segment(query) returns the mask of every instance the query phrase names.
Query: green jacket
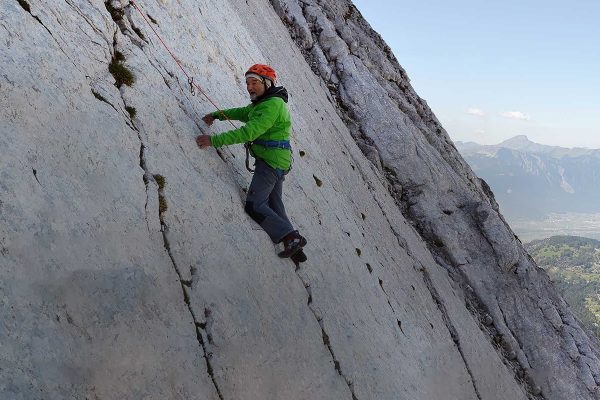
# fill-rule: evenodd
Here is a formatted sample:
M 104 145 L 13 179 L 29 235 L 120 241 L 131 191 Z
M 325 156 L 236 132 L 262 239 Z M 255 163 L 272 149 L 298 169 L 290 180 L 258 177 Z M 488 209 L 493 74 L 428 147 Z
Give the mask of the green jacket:
M 272 94 L 268 97 L 251 104 L 245 107 L 228 109 L 214 112 L 210 115 L 220 120 L 230 119 L 245 122 L 244 126 L 211 137 L 211 143 L 213 147 L 218 148 L 223 146 L 253 141 L 257 139 L 275 141 L 290 140 L 291 126 L 291 117 L 286 104 L 287 94 L 283 88 L 272 88 L 277 89 L 285 95 L 281 97 L 278 93 Z M 283 148 L 268 148 L 254 143 L 250 149 L 252 156 L 263 160 L 272 167 L 286 171 L 291 168 L 291 151 Z

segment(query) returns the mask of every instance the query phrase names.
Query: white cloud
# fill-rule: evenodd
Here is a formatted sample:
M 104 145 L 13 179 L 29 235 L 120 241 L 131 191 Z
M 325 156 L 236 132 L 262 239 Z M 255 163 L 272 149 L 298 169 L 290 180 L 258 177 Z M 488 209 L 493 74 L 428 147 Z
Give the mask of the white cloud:
M 506 118 L 522 120 L 527 120 L 527 121 L 531 119 L 530 116 L 523 113 L 519 111 L 508 111 L 506 112 L 500 113 L 500 115 Z
M 469 108 L 467 111 L 468 114 L 479 116 L 485 116 L 485 114 L 483 110 L 476 108 Z
M 478 130 L 474 133 L 481 135 L 485 134 L 486 132 L 485 130 L 481 129 L 479 130 Z

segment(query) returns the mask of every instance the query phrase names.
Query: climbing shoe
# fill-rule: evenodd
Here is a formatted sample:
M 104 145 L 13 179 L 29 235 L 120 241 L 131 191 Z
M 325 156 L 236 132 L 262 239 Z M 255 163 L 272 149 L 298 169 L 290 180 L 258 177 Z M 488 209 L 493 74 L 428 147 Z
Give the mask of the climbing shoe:
M 291 256 L 290 258 L 293 262 L 297 264 L 307 261 L 307 257 L 305 253 L 304 253 L 302 249 L 300 249 L 300 250 Z
M 299 234 L 298 231 L 294 231 L 284 237 L 283 241 L 284 245 L 284 250 L 277 255 L 282 258 L 286 258 L 290 257 L 300 251 L 307 243 L 306 239 Z

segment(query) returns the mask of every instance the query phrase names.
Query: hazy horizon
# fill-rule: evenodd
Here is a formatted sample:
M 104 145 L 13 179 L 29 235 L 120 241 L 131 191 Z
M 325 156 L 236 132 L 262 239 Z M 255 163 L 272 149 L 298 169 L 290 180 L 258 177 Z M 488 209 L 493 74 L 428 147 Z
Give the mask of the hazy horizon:
M 501 140 L 495 143 L 481 143 L 474 140 L 452 140 L 456 142 L 467 143 L 474 143 L 480 145 L 498 145 L 509 140 L 513 139 L 517 137 L 524 136 L 530 141 L 537 144 L 550 146 L 557 147 L 566 148 L 570 149 L 579 148 L 591 150 L 595 150 L 600 149 L 600 147 L 596 148 L 585 147 L 581 146 L 572 146 L 568 147 L 566 146 L 548 145 L 547 143 L 543 143 L 531 140 L 527 135 L 517 135 Z

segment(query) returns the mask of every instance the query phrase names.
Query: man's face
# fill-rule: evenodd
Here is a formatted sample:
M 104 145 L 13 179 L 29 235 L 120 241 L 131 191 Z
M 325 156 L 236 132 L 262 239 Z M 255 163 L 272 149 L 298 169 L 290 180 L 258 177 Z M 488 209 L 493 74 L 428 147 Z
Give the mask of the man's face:
M 247 90 L 250 96 L 251 100 L 254 100 L 259 97 L 263 95 L 265 91 L 265 87 L 264 83 L 260 80 L 253 77 L 247 77 L 246 80 Z

